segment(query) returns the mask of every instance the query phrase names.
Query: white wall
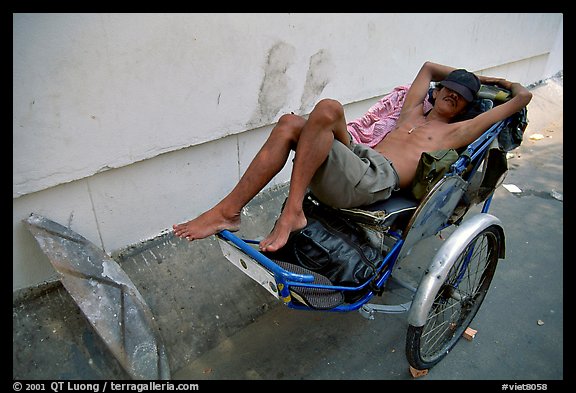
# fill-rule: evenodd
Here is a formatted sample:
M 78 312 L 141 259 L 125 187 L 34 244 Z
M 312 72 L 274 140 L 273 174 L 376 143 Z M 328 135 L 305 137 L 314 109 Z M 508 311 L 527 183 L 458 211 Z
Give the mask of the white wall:
M 20 222 L 33 211 L 72 228 L 109 252 L 154 235 L 207 209 L 232 188 L 281 114 L 292 111 L 306 115 L 319 98 L 334 97 L 345 103 L 349 120 L 359 115 L 377 98 L 397 85 L 410 82 L 425 59 L 484 73 L 493 73 L 528 84 L 547 77 L 563 69 L 563 14 L 29 14 L 13 15 L 13 288 L 23 288 L 52 278 L 53 270 Z M 289 179 L 289 165 L 272 183 L 281 183 Z

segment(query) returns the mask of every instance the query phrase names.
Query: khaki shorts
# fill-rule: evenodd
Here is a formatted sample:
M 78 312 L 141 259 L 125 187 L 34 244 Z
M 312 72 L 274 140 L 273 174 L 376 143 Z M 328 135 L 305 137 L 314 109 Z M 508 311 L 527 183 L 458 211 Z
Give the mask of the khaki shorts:
M 365 145 L 353 143 L 348 147 L 336 139 L 326 160 L 319 168 L 312 179 L 310 189 L 319 200 L 335 208 L 348 208 L 364 206 L 390 197 L 391 193 L 399 189 L 399 177 L 391 162 L 375 150 Z

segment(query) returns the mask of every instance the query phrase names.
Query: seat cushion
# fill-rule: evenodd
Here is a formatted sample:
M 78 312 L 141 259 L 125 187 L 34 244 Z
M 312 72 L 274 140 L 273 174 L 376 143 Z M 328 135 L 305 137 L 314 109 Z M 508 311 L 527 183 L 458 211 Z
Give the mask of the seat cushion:
M 411 196 L 400 193 L 395 193 L 390 198 L 369 205 L 356 208 L 338 209 L 341 213 L 355 221 L 366 224 L 387 227 L 391 226 L 396 219 L 403 216 L 410 215 L 416 210 L 419 202 Z

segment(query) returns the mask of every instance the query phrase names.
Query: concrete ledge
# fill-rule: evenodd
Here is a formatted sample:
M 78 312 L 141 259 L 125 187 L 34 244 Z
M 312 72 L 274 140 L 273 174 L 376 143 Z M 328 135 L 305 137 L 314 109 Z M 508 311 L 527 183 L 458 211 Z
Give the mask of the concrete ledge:
M 150 307 L 160 327 L 169 358 L 171 372 L 174 373 L 204 353 L 244 328 L 272 307 L 282 306 L 276 299 L 225 259 L 214 236 L 201 240 L 190 242 L 176 238 L 170 231 L 152 239 L 122 249 L 112 255 L 130 277 Z M 58 281 L 15 293 L 13 299 L 13 377 L 17 379 L 59 379 L 64 378 L 123 379 L 127 377 L 82 314 L 78 307 Z M 287 193 L 287 184 L 261 192 L 243 211 L 241 236 L 255 238 L 266 235 L 272 227 Z M 57 362 L 48 354 L 57 354 Z M 96 355 L 100 362 L 93 362 Z

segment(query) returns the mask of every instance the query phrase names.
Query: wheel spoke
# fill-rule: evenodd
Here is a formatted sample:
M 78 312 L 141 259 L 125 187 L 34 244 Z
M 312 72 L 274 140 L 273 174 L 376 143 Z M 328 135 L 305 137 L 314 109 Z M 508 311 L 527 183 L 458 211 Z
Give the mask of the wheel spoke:
M 455 315 L 460 311 L 457 309 L 458 303 L 454 303 L 449 305 L 445 304 L 438 308 L 438 309 L 428 321 L 425 331 L 422 335 L 422 347 L 427 349 L 422 351 L 428 355 L 435 355 L 438 344 L 442 345 L 449 337 L 453 336 Z M 447 335 L 446 332 L 452 332 Z M 451 315 L 449 311 L 453 311 Z M 447 318 L 447 314 L 450 314 Z

